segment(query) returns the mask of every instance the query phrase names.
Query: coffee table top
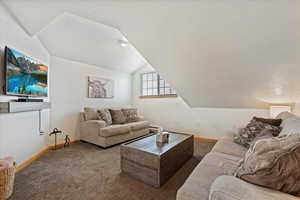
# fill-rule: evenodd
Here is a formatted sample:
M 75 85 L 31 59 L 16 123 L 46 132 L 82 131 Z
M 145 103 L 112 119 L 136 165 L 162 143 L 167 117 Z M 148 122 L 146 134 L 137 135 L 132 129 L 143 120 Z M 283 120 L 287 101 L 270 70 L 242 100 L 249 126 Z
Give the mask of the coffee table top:
M 157 155 L 161 155 L 163 154 L 178 144 L 189 138 L 193 137 L 193 135 L 186 134 L 180 133 L 174 133 L 170 132 L 169 139 L 169 141 L 170 142 L 161 144 L 156 142 L 156 134 L 149 136 L 130 142 L 123 144 L 123 146 L 136 149 L 153 154 Z

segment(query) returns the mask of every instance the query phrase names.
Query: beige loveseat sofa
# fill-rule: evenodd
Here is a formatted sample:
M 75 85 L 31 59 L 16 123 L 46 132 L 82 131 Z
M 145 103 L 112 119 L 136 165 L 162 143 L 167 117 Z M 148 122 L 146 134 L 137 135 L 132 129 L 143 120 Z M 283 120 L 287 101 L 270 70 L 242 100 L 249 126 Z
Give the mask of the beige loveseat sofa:
M 80 112 L 80 140 L 94 144 L 104 148 L 130 140 L 149 134 L 149 127 L 150 123 L 148 121 L 144 121 L 140 119 L 136 122 L 127 123 L 123 124 L 117 124 L 107 125 L 105 121 L 101 120 L 87 120 L 84 112 Z
M 239 161 L 243 158 L 247 150 L 247 149 L 233 142 L 233 133 L 218 141 L 210 153 L 205 156 L 189 177 L 181 188 L 177 191 L 177 200 L 300 200 L 300 198 L 288 194 L 251 184 L 233 176 L 232 176 L 239 165 Z M 283 127 L 286 124 L 282 123 Z

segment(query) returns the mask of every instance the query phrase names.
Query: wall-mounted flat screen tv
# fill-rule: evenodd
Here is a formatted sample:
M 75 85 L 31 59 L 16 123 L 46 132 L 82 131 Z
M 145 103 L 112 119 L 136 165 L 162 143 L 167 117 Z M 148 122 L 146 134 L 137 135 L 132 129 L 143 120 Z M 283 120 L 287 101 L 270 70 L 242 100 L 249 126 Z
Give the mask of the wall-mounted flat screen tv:
M 17 51 L 7 47 L 5 49 L 5 72 L 6 78 L 5 93 L 8 95 L 25 96 L 48 97 L 48 67 L 40 62 Z

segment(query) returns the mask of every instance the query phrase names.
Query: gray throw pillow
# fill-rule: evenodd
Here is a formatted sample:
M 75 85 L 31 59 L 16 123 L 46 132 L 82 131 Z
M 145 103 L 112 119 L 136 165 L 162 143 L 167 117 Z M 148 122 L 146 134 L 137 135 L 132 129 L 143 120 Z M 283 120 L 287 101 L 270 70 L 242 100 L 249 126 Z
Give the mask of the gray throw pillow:
M 112 119 L 112 123 L 115 124 L 122 124 L 126 123 L 126 119 L 122 111 L 123 110 L 117 109 L 109 109 Z
M 262 137 L 265 133 L 269 134 L 271 132 L 272 135 L 274 136 L 278 136 L 281 130 L 281 127 L 277 126 L 273 126 L 269 124 L 258 121 L 254 118 L 253 118 L 248 125 L 244 128 L 240 129 L 238 133 L 234 137 L 234 142 L 243 146 L 247 148 L 249 148 L 251 144 L 256 137 Z M 266 132 L 262 131 L 264 130 L 269 130 Z
M 299 168 L 300 164 L 300 140 L 299 136 L 290 136 L 281 138 L 275 137 L 267 139 L 262 139 L 253 144 L 245 155 L 245 157 L 240 166 L 234 175 L 248 182 L 294 195 L 299 196 L 300 194 L 300 172 Z
M 100 118 L 104 121 L 105 121 L 107 125 L 111 125 L 112 123 L 112 119 L 109 109 L 100 109 L 102 110 L 98 110 L 98 112 L 99 118 Z

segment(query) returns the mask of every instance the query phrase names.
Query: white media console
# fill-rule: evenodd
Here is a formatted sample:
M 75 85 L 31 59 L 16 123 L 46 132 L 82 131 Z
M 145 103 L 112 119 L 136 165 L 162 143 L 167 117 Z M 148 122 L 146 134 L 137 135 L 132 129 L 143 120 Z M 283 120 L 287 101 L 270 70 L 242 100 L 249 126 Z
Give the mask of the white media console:
M 0 102 L 0 113 L 13 113 L 22 112 L 39 111 L 45 109 L 47 109 L 51 107 L 51 104 L 48 102 Z

